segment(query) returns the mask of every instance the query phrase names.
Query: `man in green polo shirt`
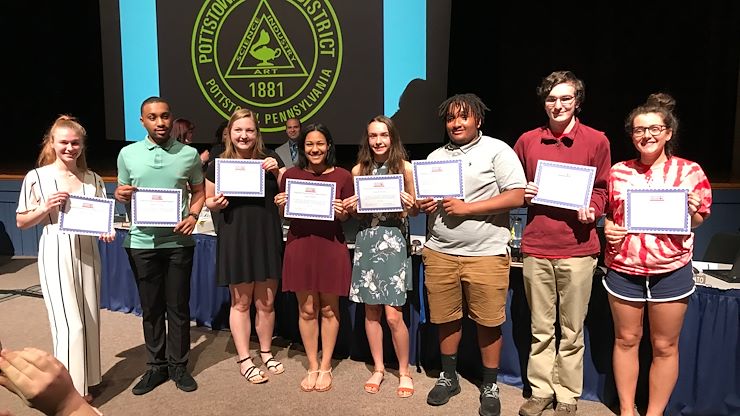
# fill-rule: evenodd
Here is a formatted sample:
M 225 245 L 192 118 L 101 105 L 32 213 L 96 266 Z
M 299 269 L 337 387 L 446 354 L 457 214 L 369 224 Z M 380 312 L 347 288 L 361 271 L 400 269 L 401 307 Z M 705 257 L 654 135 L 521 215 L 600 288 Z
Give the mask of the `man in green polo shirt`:
M 170 137 L 173 119 L 168 102 L 158 97 L 149 97 L 142 103 L 140 120 L 148 133 L 144 140 L 125 146 L 117 156 L 118 186 L 115 191 L 115 199 L 127 205 L 138 188 L 182 189 L 182 219 L 173 227 L 139 227 L 132 225 L 124 244 L 135 277 L 142 308 L 143 329 L 148 357 L 148 370 L 131 391 L 136 395 L 146 394 L 169 379 L 175 381 L 177 388 L 187 392 L 197 390 L 197 384 L 186 369 L 190 346 L 190 281 L 194 250 L 194 241 L 191 236 L 194 229 L 205 198 L 203 178 L 199 156 L 196 150 Z

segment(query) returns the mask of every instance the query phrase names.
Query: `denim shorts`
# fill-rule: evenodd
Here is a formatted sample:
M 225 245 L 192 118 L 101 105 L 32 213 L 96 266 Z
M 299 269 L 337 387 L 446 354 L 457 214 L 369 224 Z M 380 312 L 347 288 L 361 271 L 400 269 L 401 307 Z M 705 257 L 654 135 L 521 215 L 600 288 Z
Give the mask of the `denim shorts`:
M 695 289 L 695 283 L 691 263 L 688 264 L 674 271 L 662 274 L 650 276 L 637 276 L 619 272 L 609 269 L 606 275 L 602 278 L 602 282 L 607 291 L 612 295 L 623 300 L 639 302 L 665 302 L 681 299 L 693 293 Z

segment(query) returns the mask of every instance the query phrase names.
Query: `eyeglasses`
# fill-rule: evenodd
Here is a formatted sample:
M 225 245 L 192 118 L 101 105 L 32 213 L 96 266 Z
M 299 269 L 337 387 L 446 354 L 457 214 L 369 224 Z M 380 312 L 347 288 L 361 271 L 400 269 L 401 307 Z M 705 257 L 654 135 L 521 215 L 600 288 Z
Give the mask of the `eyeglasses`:
M 650 125 L 652 126 L 644 127 L 639 126 L 637 127 L 633 127 L 632 132 L 633 137 L 643 137 L 648 130 L 652 136 L 656 136 L 660 134 L 660 133 L 668 128 L 664 125 Z
M 564 105 L 568 106 L 574 103 L 576 97 L 571 95 L 568 95 L 559 97 L 553 96 L 547 96 L 545 99 L 545 104 L 550 106 L 555 105 L 558 100 L 560 100 L 561 104 Z

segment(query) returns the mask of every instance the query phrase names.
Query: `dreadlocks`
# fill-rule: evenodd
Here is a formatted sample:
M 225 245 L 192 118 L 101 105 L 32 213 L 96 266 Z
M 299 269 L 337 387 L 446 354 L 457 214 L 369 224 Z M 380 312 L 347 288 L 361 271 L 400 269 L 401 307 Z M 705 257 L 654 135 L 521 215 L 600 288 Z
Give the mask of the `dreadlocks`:
M 481 124 L 484 122 L 485 112 L 490 110 L 477 95 L 470 93 L 465 94 L 458 94 L 451 97 L 444 101 L 439 107 L 438 115 L 443 118 L 445 118 L 451 115 L 461 115 L 468 116 L 472 114 Z

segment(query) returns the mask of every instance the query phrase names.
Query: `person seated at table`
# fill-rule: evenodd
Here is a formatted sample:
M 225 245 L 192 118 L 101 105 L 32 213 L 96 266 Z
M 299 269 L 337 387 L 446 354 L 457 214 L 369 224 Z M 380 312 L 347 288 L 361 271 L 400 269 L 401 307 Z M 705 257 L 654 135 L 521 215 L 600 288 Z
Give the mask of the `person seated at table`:
M 36 348 L 27 347 L 19 351 L 14 351 L 7 349 L 0 350 L 0 384 L 11 392 L 15 394 L 28 405 L 47 415 L 64 416 L 98 416 L 102 414 L 82 397 L 76 389 L 69 373 L 63 363 L 47 352 Z M 0 415 L 10 414 L 0 410 Z
M 632 110 L 625 122 L 626 130 L 638 152 L 638 158 L 615 164 L 609 172 L 609 207 L 604 229 L 607 245 L 605 260 L 608 271 L 602 282 L 607 291 L 614 324 L 615 338 L 613 353 L 613 368 L 622 416 L 635 415 L 635 393 L 640 365 L 638 351 L 643 332 L 643 315 L 647 312 L 653 356 L 649 378 L 648 416 L 662 415 L 678 378 L 678 342 L 689 298 L 695 289 L 691 264 L 693 254 L 694 234 L 629 233 L 625 227 L 625 201 L 628 188 L 685 188 L 689 189 L 687 210 L 692 228 L 700 226 L 709 215 L 712 199 L 710 183 L 701 167 L 696 163 L 674 155 L 678 129 L 678 120 L 674 113 L 675 101 L 669 94 L 659 93 L 650 95 L 645 103 Z
M 478 344 L 483 364 L 479 414 L 483 416 L 498 416 L 501 408 L 497 378 L 502 344 L 501 325 L 505 322 L 506 304 L 511 259 L 508 250 L 509 238 L 509 210 L 520 207 L 524 202 L 525 175 L 516 154 L 505 142 L 482 134 L 480 130 L 487 107 L 476 94 L 458 94 L 447 99 L 439 106 L 439 116 L 444 119 L 450 142 L 429 154 L 427 160 L 461 159 L 464 198 L 445 197 L 441 201 L 430 198 L 417 199 L 417 203 L 428 216 L 429 236 L 422 253 L 425 270 L 425 284 L 429 298 L 430 320 L 437 325 L 440 348 L 442 370 L 436 383 L 427 396 L 427 404 L 435 406 L 444 405 L 453 396 L 461 392 L 456 370 L 458 347 L 462 337 L 462 320 L 465 313 L 476 323 Z
M 206 206 L 214 213 L 214 219 L 218 224 L 217 253 L 217 285 L 228 286 L 231 297 L 229 324 L 241 367 L 240 372 L 250 383 L 257 384 L 269 381 L 266 373 L 254 364 L 249 349 L 251 326 L 250 308 L 253 302 L 256 308 L 255 325 L 258 337 L 260 357 L 267 370 L 277 375 L 284 371 L 284 365 L 274 358 L 271 352 L 271 344 L 275 321 L 274 301 L 279 279 L 282 274 L 282 234 L 279 214 L 273 199 L 278 191 L 278 180 L 285 170 L 281 161 L 275 152 L 265 147 L 255 112 L 242 107 L 233 113 L 226 128 L 228 136 L 222 158 L 229 159 L 260 159 L 265 173 L 265 193 L 263 197 L 246 197 L 226 196 L 222 193 L 216 193 L 215 163 L 210 164 L 206 173 Z
M 74 117 L 63 115 L 56 119 L 44 137 L 36 168 L 27 173 L 22 184 L 16 215 L 17 226 L 21 229 L 26 229 L 39 225 L 44 230 L 40 233 L 38 263 L 40 284 L 50 323 L 55 355 L 69 370 L 76 389 L 88 402 L 93 399 L 90 387 L 101 383 L 100 334 L 100 292 L 101 266 L 97 238 L 110 243 L 115 237 L 115 233 L 97 236 L 75 235 L 60 231 L 59 226 L 60 213 L 72 194 L 106 198 L 106 193 L 103 181 L 99 175 L 88 169 L 85 154 L 87 131 Z
M 349 214 L 341 202 L 354 194 L 351 172 L 336 166 L 336 152 L 333 139 L 328 128 L 320 123 L 305 125 L 299 140 L 297 165 L 287 170 L 281 179 L 280 192 L 274 199 L 283 216 L 288 200 L 286 189 L 286 179 L 332 182 L 336 185 L 332 208 L 334 217 L 333 221 L 314 219 L 291 218 L 283 264 L 283 291 L 296 292 L 299 310 L 299 330 L 308 360 L 308 370 L 300 384 L 301 390 L 323 392 L 332 389 L 332 371 L 331 360 L 339 329 L 339 297 L 348 295 L 351 271 L 349 255 L 341 223 L 349 218 Z M 322 356 L 319 362 L 318 349 L 319 334 L 321 338 Z M 322 320 L 319 331 L 319 315 Z
M 358 194 L 342 201 L 348 212 L 357 218 L 359 223 L 355 244 L 351 286 L 349 292 L 350 301 L 365 304 L 365 328 L 374 364 L 374 372 L 363 388 L 369 393 L 377 393 L 384 378 L 385 368 L 383 358 L 383 331 L 380 320 L 384 311 L 391 333 L 399 367 L 399 386 L 395 394 L 404 399 L 414 394 L 413 381 L 408 367 L 409 355 L 409 333 L 403 318 L 402 308 L 406 301 L 406 292 L 412 289 L 411 247 L 408 246 L 409 230 L 407 215 L 416 215 L 412 168 L 393 121 L 386 116 L 380 115 L 373 118 L 368 125 L 359 147 L 357 163 L 352 169 L 352 176 L 403 174 L 405 191 L 399 193 L 403 212 L 379 212 L 368 214 L 357 214 Z

